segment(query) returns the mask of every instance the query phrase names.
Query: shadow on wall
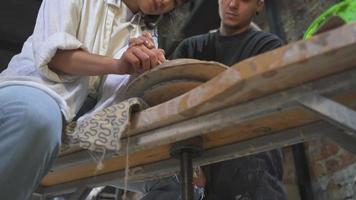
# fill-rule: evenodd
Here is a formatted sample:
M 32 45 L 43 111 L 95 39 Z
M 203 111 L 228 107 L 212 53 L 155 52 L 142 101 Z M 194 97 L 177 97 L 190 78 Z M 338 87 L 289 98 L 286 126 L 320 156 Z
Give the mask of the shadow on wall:
M 10 51 L 0 49 L 0 72 L 4 70 L 7 67 L 8 63 L 12 57 L 15 53 Z
M 23 44 L 27 37 L 32 33 L 37 13 L 41 3 L 41 0 L 13 0 L 9 1 L 1 1 L 0 11 L 1 15 L 0 20 L 0 71 L 6 68 L 12 56 L 20 52 Z
M 195 0 L 187 4 L 176 10 L 173 14 L 172 20 L 165 20 L 159 28 L 159 46 L 165 50 L 168 58 L 179 43 L 184 39 L 191 36 L 206 33 L 210 31 L 218 28 L 220 23 L 220 19 L 218 13 L 218 5 L 217 0 Z

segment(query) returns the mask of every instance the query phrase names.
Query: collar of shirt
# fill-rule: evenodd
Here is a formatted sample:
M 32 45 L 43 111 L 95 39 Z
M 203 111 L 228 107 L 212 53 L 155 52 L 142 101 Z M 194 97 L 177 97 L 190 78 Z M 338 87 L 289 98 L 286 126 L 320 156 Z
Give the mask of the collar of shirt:
M 143 18 L 143 13 L 141 12 L 137 12 L 136 14 L 132 13 L 132 11 L 131 10 L 127 8 L 127 15 L 126 19 L 131 23 L 129 24 L 135 25 L 142 26 L 140 27 L 145 27 L 145 24 Z M 118 8 L 120 8 L 122 5 L 123 7 L 122 2 L 123 4 L 122 0 L 103 0 L 108 4 L 114 6 Z M 126 6 L 126 5 L 123 6 L 127 7 Z
M 106 3 L 117 7 L 120 8 L 121 6 L 122 0 L 104 0 Z

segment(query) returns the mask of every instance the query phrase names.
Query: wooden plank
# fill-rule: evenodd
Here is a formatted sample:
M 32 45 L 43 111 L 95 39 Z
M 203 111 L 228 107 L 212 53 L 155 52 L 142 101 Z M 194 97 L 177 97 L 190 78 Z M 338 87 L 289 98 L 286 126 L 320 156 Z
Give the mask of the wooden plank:
M 321 119 L 313 113 L 300 107 L 296 107 L 298 108 L 293 108 L 271 115 L 264 117 L 259 118 L 240 125 L 237 127 L 231 127 L 220 131 L 214 132 L 204 136 L 204 149 L 209 149 L 214 148 L 232 143 L 239 142 L 246 140 L 251 139 L 251 132 L 255 136 L 261 136 L 287 129 L 315 122 Z M 342 104 L 347 105 L 353 108 L 356 108 L 356 90 L 335 96 L 333 100 Z
M 76 166 L 72 168 L 64 170 L 60 170 L 55 172 L 50 172 L 43 180 L 41 184 L 43 186 L 48 186 L 67 182 L 80 179 L 82 178 L 94 176 L 111 172 L 119 170 L 125 169 L 126 165 L 126 157 L 120 156 L 122 157 L 115 157 L 108 159 L 103 162 L 103 169 L 97 169 L 97 164 L 93 162 L 93 163 L 89 164 Z M 158 161 L 167 159 L 171 156 L 169 156 L 170 145 L 160 147 L 139 152 L 136 152 L 129 155 L 129 165 L 130 167 L 142 165 L 148 163 L 153 163 Z
M 356 24 L 350 24 L 326 33 L 321 34 L 307 41 L 300 41 L 264 54 L 243 61 L 237 64 L 206 83 L 182 95 L 167 102 L 145 110 L 135 115 L 129 133 L 132 135 L 166 125 L 233 105 L 234 105 L 302 84 L 355 67 L 356 59 L 353 52 L 356 52 Z
M 233 143 L 240 142 L 246 140 L 251 139 L 251 137 L 257 137 L 284 130 L 315 122 L 321 119 L 317 115 L 311 112 L 300 107 L 296 107 L 298 108 L 293 108 L 271 115 L 259 118 L 255 120 L 251 120 L 236 127 L 231 127 L 220 131 L 214 132 L 204 136 L 204 149 L 209 149 Z M 334 100 L 343 104 L 351 106 L 356 109 L 356 90 L 336 96 Z
M 314 122 L 320 119 L 312 113 L 299 107 L 293 108 L 272 115 L 266 116 L 240 124 L 240 125 L 208 134 L 203 137 L 204 143 L 203 142 L 204 149 L 210 149 L 229 144 L 239 142 L 274 133 L 278 131 L 285 130 L 305 124 Z M 42 186 L 50 186 L 89 177 L 125 169 L 126 161 L 126 157 L 116 157 L 104 161 L 104 168 L 97 171 L 95 163 L 76 166 L 71 168 L 50 173 L 46 176 L 42 182 Z M 167 145 L 143 151 L 130 154 L 130 167 L 137 167 L 143 165 L 168 159 L 170 157 L 169 153 L 170 145 Z M 356 107 L 356 91 L 352 91 L 338 96 L 334 99 L 339 102 Z

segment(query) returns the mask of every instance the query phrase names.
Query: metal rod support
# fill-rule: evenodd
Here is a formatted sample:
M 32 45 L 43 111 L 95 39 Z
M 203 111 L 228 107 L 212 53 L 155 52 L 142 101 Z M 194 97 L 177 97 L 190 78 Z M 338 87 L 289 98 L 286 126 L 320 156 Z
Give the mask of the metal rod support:
M 193 179 L 193 170 L 192 157 L 192 153 L 188 150 L 183 150 L 180 156 L 180 161 L 181 179 L 182 177 L 181 183 L 182 199 L 185 200 L 193 200 L 194 196 Z
M 200 137 L 196 137 L 191 139 L 175 143 L 172 147 L 171 150 L 171 156 L 175 158 L 179 158 L 180 162 L 181 187 L 181 191 L 182 199 L 185 200 L 193 200 L 194 196 L 193 175 L 193 158 L 201 156 L 203 149 L 202 145 L 204 140 Z

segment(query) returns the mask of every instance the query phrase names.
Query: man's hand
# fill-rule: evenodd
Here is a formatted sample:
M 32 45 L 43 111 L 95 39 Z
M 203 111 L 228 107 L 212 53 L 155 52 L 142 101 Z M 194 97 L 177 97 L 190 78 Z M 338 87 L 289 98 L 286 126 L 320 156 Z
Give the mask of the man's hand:
M 155 47 L 155 45 L 152 36 L 149 32 L 142 32 L 144 33 L 140 36 L 139 37 L 130 39 L 129 43 L 129 47 L 144 45 L 145 46 L 149 49 L 154 49 Z
M 120 66 L 119 73 L 130 74 L 139 74 L 152 69 L 157 66 L 161 64 L 165 61 L 165 53 L 163 49 L 159 49 L 155 47 L 151 34 L 145 31 L 142 35 L 136 38 L 130 39 L 129 43 L 129 47 L 126 51 L 122 56 L 119 63 Z
M 152 35 L 148 32 L 142 32 L 144 33 L 140 36 L 139 37 L 130 39 L 129 43 L 129 47 L 138 46 L 144 46 L 149 49 L 152 50 L 158 59 L 159 64 L 161 64 L 166 60 L 165 55 L 165 53 L 163 49 L 156 48 L 154 43 Z
M 123 55 L 121 59 L 114 59 L 110 57 L 93 54 L 80 49 L 70 50 L 58 50 L 48 65 L 53 70 L 65 73 L 69 75 L 96 76 L 111 74 L 137 74 L 142 73 L 155 67 L 165 61 L 164 50 L 155 48 L 152 37 L 149 33 L 143 33 L 143 35 L 137 38 L 130 40 L 130 44 L 128 49 Z
M 141 44 L 142 45 L 137 45 L 129 47 L 125 53 L 124 51 L 124 53 L 119 61 L 119 73 L 122 74 L 140 74 L 151 69 L 152 69 L 165 61 L 164 51 L 161 49 L 155 49 L 157 48 L 151 49 L 147 48 L 146 46 Z

